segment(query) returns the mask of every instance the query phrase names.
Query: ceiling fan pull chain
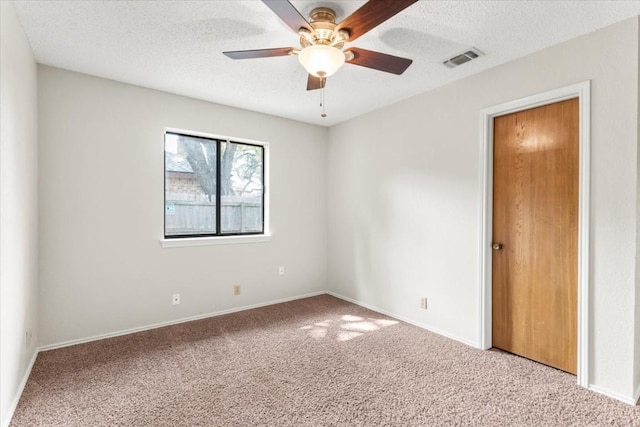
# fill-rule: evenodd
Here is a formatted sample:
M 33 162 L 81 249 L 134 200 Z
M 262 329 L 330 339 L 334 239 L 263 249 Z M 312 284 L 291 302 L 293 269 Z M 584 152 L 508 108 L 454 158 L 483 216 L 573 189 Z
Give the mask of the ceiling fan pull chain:
M 325 88 L 324 85 L 321 89 L 321 104 L 322 110 L 321 117 L 326 117 L 326 109 L 325 111 L 326 105 L 325 92 Z

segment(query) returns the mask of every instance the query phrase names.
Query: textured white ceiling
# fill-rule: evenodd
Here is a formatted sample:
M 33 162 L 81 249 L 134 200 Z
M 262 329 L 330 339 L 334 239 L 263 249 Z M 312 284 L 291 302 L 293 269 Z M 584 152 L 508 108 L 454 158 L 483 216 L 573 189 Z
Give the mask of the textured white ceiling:
M 205 100 L 316 124 L 329 126 L 561 42 L 640 14 L 640 1 L 420 1 L 348 45 L 414 59 L 407 72 L 399 76 L 348 64 L 328 79 L 326 96 L 327 118 L 320 118 L 319 91 L 306 91 L 306 74 L 295 56 L 233 61 L 223 55 L 222 51 L 282 47 L 298 47 L 298 37 L 260 1 L 44 1 L 13 1 L 38 63 L 44 64 Z M 339 21 L 360 7 L 365 1 L 297 1 L 291 1 L 305 17 L 316 6 L 328 6 L 337 11 Z M 473 46 L 484 52 L 485 56 L 454 69 L 445 68 L 440 61 Z

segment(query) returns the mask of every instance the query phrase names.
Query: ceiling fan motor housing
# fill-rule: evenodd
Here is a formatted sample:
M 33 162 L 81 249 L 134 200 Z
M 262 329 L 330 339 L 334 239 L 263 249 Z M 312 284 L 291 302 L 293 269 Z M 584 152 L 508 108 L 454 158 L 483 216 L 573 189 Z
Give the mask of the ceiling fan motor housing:
M 309 31 L 305 28 L 299 29 L 300 39 L 300 43 L 303 48 L 313 45 L 327 45 L 341 49 L 349 38 L 349 32 L 342 30 L 336 31 L 336 22 L 335 24 L 336 15 L 334 11 L 327 7 L 319 7 L 312 10 L 310 14 L 310 25 L 314 31 Z
M 329 22 L 335 24 L 336 15 L 335 11 L 330 8 L 326 7 L 319 7 L 312 10 L 310 14 L 310 23 L 319 22 Z

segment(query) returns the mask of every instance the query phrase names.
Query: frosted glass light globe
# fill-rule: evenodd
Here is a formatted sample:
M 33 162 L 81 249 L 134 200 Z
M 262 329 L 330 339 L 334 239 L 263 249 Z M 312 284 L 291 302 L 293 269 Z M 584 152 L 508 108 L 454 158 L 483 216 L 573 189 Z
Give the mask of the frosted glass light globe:
M 327 77 L 335 73 L 345 62 L 345 57 L 344 52 L 337 48 L 326 45 L 314 45 L 303 48 L 299 53 L 298 57 L 300 64 L 306 69 L 308 73 L 318 77 Z

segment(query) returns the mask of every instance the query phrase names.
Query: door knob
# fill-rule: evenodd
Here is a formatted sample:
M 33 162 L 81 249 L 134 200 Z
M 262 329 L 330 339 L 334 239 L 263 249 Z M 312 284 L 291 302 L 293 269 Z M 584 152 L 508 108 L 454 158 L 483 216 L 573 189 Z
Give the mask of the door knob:
M 493 250 L 497 251 L 501 251 L 503 248 L 503 244 L 501 243 L 493 243 L 492 246 Z

